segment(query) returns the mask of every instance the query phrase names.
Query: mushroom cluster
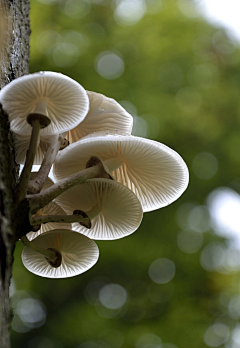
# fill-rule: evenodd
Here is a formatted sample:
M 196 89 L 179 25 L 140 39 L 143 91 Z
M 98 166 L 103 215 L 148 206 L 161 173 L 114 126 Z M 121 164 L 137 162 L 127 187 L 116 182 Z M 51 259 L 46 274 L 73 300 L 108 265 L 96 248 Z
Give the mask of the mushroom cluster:
M 86 91 L 80 84 L 70 78 L 59 73 L 49 72 L 40 72 L 21 77 L 11 82 L 0 91 L 0 102 L 9 116 L 10 126 L 14 136 L 17 163 L 24 165 L 16 191 L 16 208 L 20 207 L 23 201 L 27 201 L 29 208 L 29 228 L 20 237 L 25 247 L 22 254 L 23 265 L 30 271 L 40 276 L 52 278 L 62 278 L 74 276 L 83 273 L 95 264 L 99 254 L 98 247 L 92 239 L 111 240 L 127 236 L 137 230 L 142 220 L 143 213 L 161 208 L 175 201 L 187 188 L 189 178 L 187 166 L 181 157 L 174 151 L 165 145 L 155 141 L 131 135 L 133 120 L 132 116 L 116 101 L 101 94 Z M 42 165 L 36 174 L 31 172 L 33 163 Z M 52 165 L 54 169 L 55 184 L 48 177 Z

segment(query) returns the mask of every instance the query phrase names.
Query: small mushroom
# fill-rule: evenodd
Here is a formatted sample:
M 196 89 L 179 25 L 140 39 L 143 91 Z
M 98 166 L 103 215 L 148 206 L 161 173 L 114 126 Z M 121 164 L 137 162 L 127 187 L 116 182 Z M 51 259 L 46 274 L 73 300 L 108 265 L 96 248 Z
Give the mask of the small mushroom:
M 67 176 L 84 169 L 85 164 L 90 156 L 98 156 L 107 167 L 115 179 L 133 191 L 141 202 L 144 212 L 155 210 L 168 205 L 178 199 L 188 186 L 189 176 L 187 167 L 185 163 L 178 153 L 161 143 L 155 141 L 134 136 L 125 136 L 99 132 L 85 137 L 79 141 L 70 145 L 57 155 L 54 167 L 54 175 L 58 181 Z
M 38 236 L 33 242 L 29 242 L 29 247 L 25 246 L 22 253 L 22 261 L 25 267 L 31 272 L 42 277 L 53 278 L 65 278 L 78 275 L 88 270 L 97 262 L 99 255 L 99 251 L 96 243 L 87 237 L 71 230 L 52 230 Z M 55 261 L 52 261 L 36 250 L 46 250 L 54 252 L 57 257 Z M 34 243 L 34 249 L 31 248 L 31 243 Z
M 89 104 L 89 100 L 85 89 L 78 83 L 72 79 L 62 74 L 53 72 L 41 72 L 27 75 L 14 80 L 3 88 L 0 93 L 0 102 L 3 106 L 3 109 L 8 113 L 10 122 L 11 129 L 16 133 L 23 135 L 27 135 L 31 134 L 32 129 L 29 123 L 32 117 L 47 117 L 51 122 L 47 127 L 41 130 L 41 135 L 46 135 L 61 134 L 78 125 L 84 118 L 88 112 Z M 26 121 L 28 116 L 28 121 Z
M 100 179 L 91 179 L 83 184 L 74 187 L 66 191 L 56 198 L 56 202 L 69 214 L 76 213 L 79 211 L 86 213 L 91 221 L 91 228 L 82 226 L 78 223 L 72 223 L 73 229 L 93 239 L 109 240 L 118 239 L 129 235 L 135 231 L 139 226 L 141 222 L 143 214 L 141 204 L 140 202 L 133 192 L 126 187 L 113 180 L 98 178 Z
M 90 103 L 90 107 L 87 115 L 83 121 L 76 127 L 68 131 L 67 138 L 71 144 L 72 143 L 75 142 L 82 138 L 88 134 L 98 131 L 103 131 L 107 130 L 117 132 L 128 135 L 130 135 L 132 130 L 133 122 L 133 117 L 118 103 L 114 99 L 110 98 L 98 93 L 87 91 Z

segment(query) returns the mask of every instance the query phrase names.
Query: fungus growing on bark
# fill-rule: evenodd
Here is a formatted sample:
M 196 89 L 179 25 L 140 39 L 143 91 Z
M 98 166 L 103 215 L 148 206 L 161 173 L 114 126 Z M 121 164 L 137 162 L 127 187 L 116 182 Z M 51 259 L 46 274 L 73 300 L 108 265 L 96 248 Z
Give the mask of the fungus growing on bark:
M 133 117 L 118 103 L 113 99 L 105 96 L 101 94 L 95 92 L 87 91 L 90 103 L 89 111 L 84 120 L 76 127 L 68 131 L 66 138 L 72 143 L 77 141 L 87 135 L 87 134 L 99 131 L 109 131 L 118 132 L 123 134 L 130 135 L 132 130 L 133 122 Z
M 85 89 L 78 83 L 72 79 L 60 73 L 50 72 L 47 71 L 26 75 L 14 80 L 3 88 L 0 93 L 0 102 L 3 106 L 3 109 L 8 113 L 10 122 L 11 129 L 16 133 L 24 135 L 30 135 L 32 129 L 26 121 L 29 115 L 42 117 L 46 117 L 50 119 L 51 123 L 47 128 L 41 130 L 41 135 L 46 135 L 61 134 L 78 125 L 84 118 L 88 112 L 89 104 L 89 100 Z
M 56 202 L 68 213 L 71 213 L 76 210 L 80 210 L 87 214 L 91 222 L 91 228 L 87 229 L 79 223 L 73 223 L 73 229 L 93 239 L 111 240 L 121 238 L 131 234 L 138 228 L 141 222 L 143 214 L 141 204 L 140 202 L 134 193 L 126 187 L 115 181 L 107 179 L 90 179 L 85 183 L 68 190 L 56 198 Z
M 99 132 L 85 137 L 79 141 L 70 145 L 57 155 L 54 167 L 54 174 L 57 180 L 59 180 L 84 168 L 86 162 L 90 155 L 94 155 L 100 157 L 115 179 L 133 191 L 141 202 L 144 212 L 155 210 L 170 204 L 178 198 L 185 190 L 188 184 L 189 176 L 187 167 L 184 161 L 176 152 L 165 145 L 155 141 L 134 136 L 127 136 L 112 134 L 105 132 Z
M 25 246 L 22 253 L 22 261 L 25 267 L 31 272 L 42 277 L 53 278 L 65 278 L 78 275 L 88 270 L 97 262 L 99 255 L 99 251 L 96 243 L 87 237 L 82 235 L 81 234 L 71 230 L 52 230 L 40 235 L 31 242 L 28 242 L 25 237 Z

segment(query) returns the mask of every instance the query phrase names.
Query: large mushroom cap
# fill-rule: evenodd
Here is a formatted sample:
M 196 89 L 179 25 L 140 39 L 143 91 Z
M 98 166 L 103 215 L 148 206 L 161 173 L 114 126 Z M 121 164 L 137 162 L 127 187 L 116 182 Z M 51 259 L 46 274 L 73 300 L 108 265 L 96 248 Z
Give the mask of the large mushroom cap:
M 96 134 L 86 137 L 64 149 L 56 158 L 54 169 L 54 174 L 58 181 L 67 176 L 84 169 L 87 161 L 91 156 L 98 156 L 107 166 L 112 175 L 116 180 L 129 188 L 136 194 L 142 205 L 144 212 L 155 210 L 168 205 L 180 197 L 187 187 L 189 179 L 188 169 L 184 161 L 176 152 L 165 145 L 155 141 L 134 136 L 111 135 L 111 134 L 100 135 Z
M 131 190 L 115 181 L 107 179 L 89 179 L 86 183 L 73 187 L 57 197 L 56 201 L 67 213 L 72 214 L 74 210 L 81 210 L 88 214 L 91 219 L 89 212 L 93 210 L 99 212 L 99 215 L 92 219 L 92 225 L 90 229 L 87 229 L 78 223 L 73 223 L 73 229 L 91 238 L 95 239 L 110 240 L 122 238 L 134 232 L 139 226 L 141 222 L 143 214 L 141 204 L 138 199 Z
M 31 272 L 42 277 L 53 278 L 65 278 L 78 275 L 88 270 L 97 262 L 99 255 L 99 251 L 97 245 L 89 238 L 71 230 L 53 230 L 43 234 L 34 239 L 34 244 L 39 247 L 47 249 L 49 248 L 53 248 L 59 251 L 62 256 L 62 263 L 60 267 L 56 268 L 51 266 L 43 255 L 25 246 L 22 253 L 22 261 L 25 267 Z
M 107 130 L 124 134 L 129 135 L 131 134 L 133 123 L 133 117 L 118 103 L 114 99 L 110 98 L 98 93 L 87 91 L 90 103 L 90 107 L 87 115 L 83 121 L 76 127 L 68 132 L 67 137 L 70 143 L 75 142 L 87 135 L 87 134 L 99 131 L 103 131 Z
M 89 100 L 85 89 L 78 83 L 72 79 L 60 73 L 48 72 L 38 72 L 40 73 L 29 74 L 14 80 L 3 88 L 0 93 L 0 102 L 2 103 L 4 110 L 8 113 L 12 130 L 18 134 L 27 135 L 31 134 L 32 128 L 26 121 L 28 114 L 33 113 L 40 113 L 50 118 L 51 124 L 39 132 L 44 135 L 60 134 L 78 125 L 84 118 L 88 112 L 89 104 Z

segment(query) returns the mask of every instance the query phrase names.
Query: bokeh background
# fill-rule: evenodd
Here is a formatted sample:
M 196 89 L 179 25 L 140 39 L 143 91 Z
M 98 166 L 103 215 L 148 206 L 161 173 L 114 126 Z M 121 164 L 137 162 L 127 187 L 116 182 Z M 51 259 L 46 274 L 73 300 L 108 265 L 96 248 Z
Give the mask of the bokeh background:
M 99 92 L 120 102 L 134 117 L 133 134 L 159 141 L 176 150 L 186 160 L 190 173 L 190 181 L 188 189 L 176 202 L 165 208 L 145 214 L 140 229 L 130 236 L 116 241 L 97 241 L 100 251 L 100 258 L 97 264 L 87 272 L 77 277 L 60 280 L 42 278 L 29 273 L 21 263 L 21 252 L 23 247 L 19 241 L 16 249 L 11 293 L 14 316 L 12 324 L 12 344 L 13 348 L 200 348 L 213 347 L 240 348 L 240 150 L 240 56 L 239 41 L 218 25 L 209 23 L 195 0 L 32 0 L 30 16 L 32 29 L 30 71 L 48 70 L 61 72 L 75 79 L 88 90 Z

